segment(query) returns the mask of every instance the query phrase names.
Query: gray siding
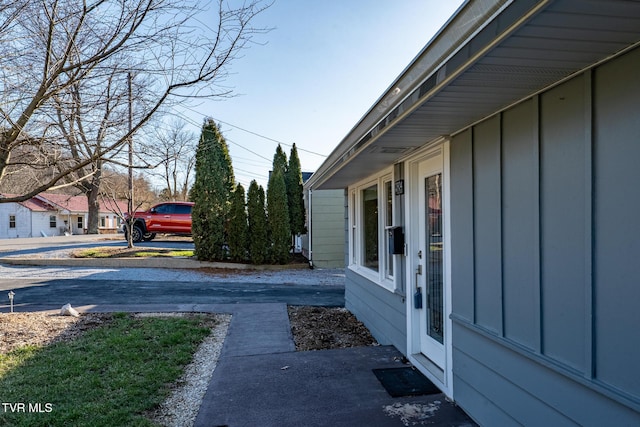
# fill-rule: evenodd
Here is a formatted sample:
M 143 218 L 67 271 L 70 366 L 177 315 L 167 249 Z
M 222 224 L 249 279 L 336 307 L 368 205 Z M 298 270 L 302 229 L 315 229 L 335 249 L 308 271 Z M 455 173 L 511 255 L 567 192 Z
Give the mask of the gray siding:
M 350 311 L 361 321 L 365 324 L 379 343 L 383 345 L 393 345 L 402 352 L 406 352 L 406 309 L 404 297 L 393 293 L 370 281 L 346 268 L 345 301 L 345 306 Z
M 502 112 L 455 136 L 451 144 L 453 341 L 454 399 L 483 425 L 640 425 L 640 338 L 639 281 L 640 275 L 640 199 L 637 187 L 640 182 L 640 79 L 640 48 Z
M 587 244 L 589 229 L 585 226 L 590 204 L 590 178 L 586 176 L 589 146 L 586 130 L 585 106 L 585 77 L 581 76 L 547 92 L 541 96 L 540 141 L 540 164 L 542 169 L 540 174 L 541 264 L 542 328 L 554 328 L 553 333 L 544 334 L 542 343 L 545 354 L 570 367 L 583 372 L 587 370 L 585 357 L 586 317 L 586 287 L 588 283 L 587 260 L 589 256 Z
M 594 178 L 594 257 L 594 282 L 593 293 L 596 297 L 594 312 L 595 373 L 599 381 L 631 394 L 640 401 L 640 333 L 638 329 L 640 325 L 640 223 L 638 215 L 640 211 L 640 82 L 640 48 L 632 53 L 599 68 L 594 74 Z
M 474 202 L 473 221 L 475 225 L 474 229 L 475 301 L 475 323 L 495 333 L 502 333 L 502 306 L 495 303 L 502 299 L 501 244 L 501 215 L 500 208 L 501 204 L 500 155 L 500 117 L 495 117 L 477 126 L 473 131 L 474 143 L 472 148 L 473 158 L 473 180 Z M 452 188 L 452 197 L 455 197 L 456 190 Z M 458 166 L 452 165 L 452 170 Z M 454 229 L 457 224 L 451 224 Z
M 451 174 L 451 188 L 455 189 L 456 196 L 451 198 L 451 207 L 452 223 L 456 225 L 451 230 L 451 246 L 456 250 L 451 252 L 452 264 L 457 267 L 451 271 L 451 281 L 456 284 L 455 292 L 452 292 L 452 304 L 458 317 L 472 324 L 475 320 L 474 303 L 475 292 L 474 265 L 474 239 L 470 238 L 473 234 L 473 219 L 474 205 L 473 192 L 472 133 L 470 129 L 456 137 L 455 144 L 450 145 L 450 157 L 456 161 L 457 170 Z

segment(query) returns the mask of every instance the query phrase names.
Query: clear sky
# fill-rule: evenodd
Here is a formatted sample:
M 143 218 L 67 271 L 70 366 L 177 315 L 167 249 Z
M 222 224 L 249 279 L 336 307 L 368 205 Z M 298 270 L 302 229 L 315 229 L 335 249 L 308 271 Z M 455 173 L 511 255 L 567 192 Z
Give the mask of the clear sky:
M 236 180 L 247 189 L 251 180 L 256 179 L 266 190 L 268 175 L 278 141 L 289 158 L 291 144 L 296 143 L 303 171 L 314 172 L 352 128 L 464 1 L 457 0 L 275 0 L 274 4 L 257 18 L 253 26 L 274 28 L 270 32 L 255 36 L 255 43 L 232 63 L 226 84 L 237 94 L 233 98 L 214 101 L 201 101 L 187 112 L 190 130 L 199 135 L 204 117 L 212 117 L 218 122 L 228 143 Z

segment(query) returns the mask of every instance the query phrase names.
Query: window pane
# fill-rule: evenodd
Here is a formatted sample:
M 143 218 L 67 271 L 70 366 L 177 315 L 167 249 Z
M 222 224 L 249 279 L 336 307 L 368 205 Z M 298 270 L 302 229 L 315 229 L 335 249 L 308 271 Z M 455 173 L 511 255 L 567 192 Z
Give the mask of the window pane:
M 427 327 L 428 334 L 438 342 L 443 343 L 443 262 L 442 251 L 443 247 L 442 234 L 442 199 L 441 195 L 442 189 L 441 174 L 437 174 L 426 178 L 425 188 L 427 193 L 425 198 L 427 205 L 425 208 L 428 214 L 427 229 L 427 236 L 426 236 L 428 252 L 427 281 L 428 308 Z
M 385 189 L 386 208 L 385 217 L 385 226 L 388 227 L 393 225 L 393 205 L 392 184 L 391 180 L 384 183 Z M 386 277 L 393 277 L 393 256 L 387 250 L 386 261 Z M 389 248 L 389 233 L 385 231 L 385 248 Z
M 351 198 L 351 219 L 352 223 L 351 232 L 351 251 L 352 249 L 351 260 L 352 264 L 355 264 L 357 262 L 356 249 L 357 245 L 356 240 L 356 229 L 357 231 L 356 222 L 356 194 L 357 193 L 353 192 Z
M 367 188 L 362 191 L 363 232 L 363 254 L 364 256 L 363 265 L 378 272 L 379 265 L 378 248 L 378 231 L 379 227 L 378 220 L 378 195 L 377 184 Z

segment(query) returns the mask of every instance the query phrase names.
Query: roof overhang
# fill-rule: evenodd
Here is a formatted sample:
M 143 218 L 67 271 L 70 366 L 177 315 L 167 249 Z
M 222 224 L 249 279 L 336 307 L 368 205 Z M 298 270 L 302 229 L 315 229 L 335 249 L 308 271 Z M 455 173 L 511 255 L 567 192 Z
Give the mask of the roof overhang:
M 619 0 L 469 0 L 462 6 L 353 128 L 306 183 L 304 187 L 318 189 L 344 188 L 402 159 L 415 150 L 436 139 L 456 134 L 483 119 L 572 76 L 640 44 L 640 2 Z

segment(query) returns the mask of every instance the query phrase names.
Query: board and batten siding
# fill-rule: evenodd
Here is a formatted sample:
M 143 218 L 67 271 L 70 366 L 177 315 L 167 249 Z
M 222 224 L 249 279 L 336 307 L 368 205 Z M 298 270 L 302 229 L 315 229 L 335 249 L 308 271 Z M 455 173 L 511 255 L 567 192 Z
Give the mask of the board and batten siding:
M 482 425 L 640 425 L 640 201 L 640 48 L 629 52 L 520 103 L 454 136 L 451 143 L 452 292 L 454 399 Z
M 345 229 L 345 194 L 344 190 L 314 190 L 312 195 L 313 199 L 312 216 L 312 257 L 314 266 L 322 268 L 340 268 L 345 266 L 345 240 L 346 236 Z

